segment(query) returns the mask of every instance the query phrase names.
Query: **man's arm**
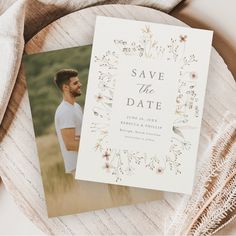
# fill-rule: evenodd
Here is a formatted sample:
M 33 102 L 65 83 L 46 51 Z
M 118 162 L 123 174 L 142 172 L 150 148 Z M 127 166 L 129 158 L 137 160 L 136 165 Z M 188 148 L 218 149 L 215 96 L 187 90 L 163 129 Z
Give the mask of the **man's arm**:
M 62 136 L 65 146 L 68 151 L 78 151 L 79 148 L 80 136 L 76 136 L 75 133 L 75 128 L 63 128 L 65 129 L 61 129 L 61 132 Z

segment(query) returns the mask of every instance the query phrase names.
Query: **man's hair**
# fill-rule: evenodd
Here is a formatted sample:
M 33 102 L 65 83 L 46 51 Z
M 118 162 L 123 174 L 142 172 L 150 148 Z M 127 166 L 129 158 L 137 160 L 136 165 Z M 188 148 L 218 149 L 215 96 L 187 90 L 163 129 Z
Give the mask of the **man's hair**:
M 62 88 L 63 84 L 68 84 L 71 77 L 76 77 L 78 75 L 78 71 L 73 69 L 63 69 L 59 71 L 55 74 L 54 80 L 58 88 L 62 91 Z

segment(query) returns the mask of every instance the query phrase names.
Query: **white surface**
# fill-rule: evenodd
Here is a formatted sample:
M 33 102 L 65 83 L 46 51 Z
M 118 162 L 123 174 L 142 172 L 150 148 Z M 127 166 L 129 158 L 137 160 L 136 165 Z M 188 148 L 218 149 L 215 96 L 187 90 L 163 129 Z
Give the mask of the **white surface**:
M 16 205 L 14 201 L 10 195 L 7 192 L 2 183 L 0 183 L 0 235 L 44 235 L 41 230 L 38 229 L 22 212 Z

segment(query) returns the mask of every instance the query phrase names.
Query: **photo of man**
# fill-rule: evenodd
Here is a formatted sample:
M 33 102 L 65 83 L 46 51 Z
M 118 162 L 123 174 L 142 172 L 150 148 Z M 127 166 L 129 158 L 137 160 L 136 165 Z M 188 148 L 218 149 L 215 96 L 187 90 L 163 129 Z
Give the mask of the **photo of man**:
M 74 174 L 76 167 L 80 138 L 83 114 L 81 106 L 76 102 L 76 97 L 81 96 L 81 87 L 82 85 L 78 76 L 78 71 L 71 69 L 62 69 L 56 73 L 54 80 L 57 86 L 62 94 L 63 98 L 60 104 L 57 108 L 55 114 L 55 125 L 57 136 L 59 143 L 61 152 L 64 162 L 65 168 L 65 172 Z

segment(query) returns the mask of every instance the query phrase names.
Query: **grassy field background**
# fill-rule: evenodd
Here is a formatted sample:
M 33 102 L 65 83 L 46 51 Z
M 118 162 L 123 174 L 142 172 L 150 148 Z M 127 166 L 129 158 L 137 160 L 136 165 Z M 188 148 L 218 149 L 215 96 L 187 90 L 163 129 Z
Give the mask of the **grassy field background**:
M 91 51 L 91 45 L 86 46 L 60 50 L 32 55 L 25 55 L 23 59 L 31 108 L 33 121 L 40 164 L 43 183 L 48 210 L 48 214 L 51 216 L 67 214 L 79 211 L 81 207 L 78 201 L 78 187 L 72 175 L 65 173 L 64 164 L 61 154 L 54 126 L 54 115 L 57 107 L 60 103 L 62 99 L 61 93 L 56 86 L 53 81 L 55 73 L 59 70 L 65 68 L 70 68 L 78 70 L 81 83 L 82 83 L 82 94 L 77 100 L 83 109 L 84 106 Z
M 155 200 L 160 198 L 160 193 L 156 191 L 131 188 L 123 186 L 95 183 L 83 181 L 76 181 L 72 174 L 66 174 L 54 126 L 54 115 L 57 107 L 60 103 L 62 99 L 61 93 L 57 88 L 53 81 L 54 76 L 57 71 L 64 68 L 78 69 L 80 79 L 82 83 L 82 94 L 77 101 L 83 108 L 84 106 L 90 60 L 91 46 L 84 46 L 82 47 L 72 48 L 32 55 L 27 55 L 23 57 L 29 96 L 35 133 L 38 153 L 47 207 L 49 216 L 53 216 L 70 214 L 97 209 L 117 206 L 150 200 Z

